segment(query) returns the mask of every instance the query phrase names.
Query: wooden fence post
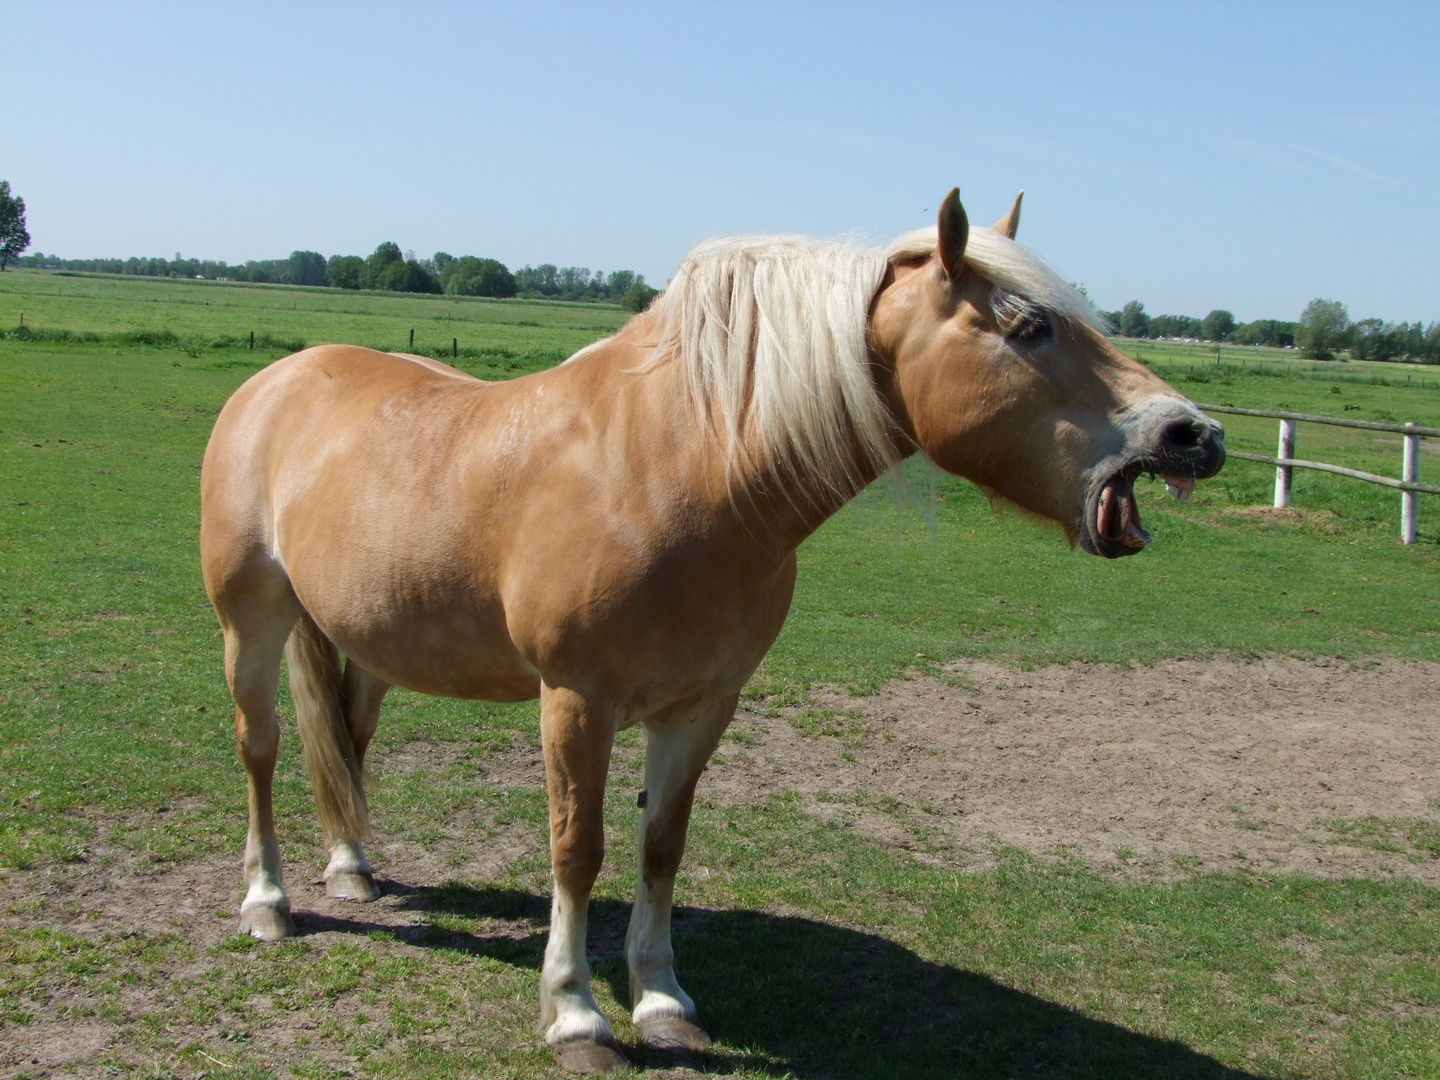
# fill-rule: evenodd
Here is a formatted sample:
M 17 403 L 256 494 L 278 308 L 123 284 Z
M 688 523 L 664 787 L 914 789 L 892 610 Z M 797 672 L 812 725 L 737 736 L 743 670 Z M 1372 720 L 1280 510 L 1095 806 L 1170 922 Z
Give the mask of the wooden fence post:
M 458 358 L 458 338 L 452 338 L 452 358 Z
M 255 339 L 255 334 L 253 330 L 250 333 L 249 343 L 249 347 L 252 351 L 254 349 Z
M 414 341 L 415 330 L 411 328 L 409 336 L 409 346 L 413 351 Z
M 1277 466 L 1273 507 L 1280 508 L 1289 507 L 1291 500 L 1291 485 L 1293 469 L 1285 465 Z M 1277 458 L 1284 460 L 1293 459 L 1296 434 L 1296 421 L 1281 419 L 1279 430 L 1279 445 Z
M 1405 489 L 1402 493 L 1401 527 L 1403 544 L 1411 544 L 1417 539 L 1417 510 L 1418 492 Z M 1402 480 L 1409 483 L 1418 483 L 1419 435 L 1407 432 L 1403 437 Z M 1404 424 L 1407 429 L 1414 429 L 1417 425 L 1414 421 Z

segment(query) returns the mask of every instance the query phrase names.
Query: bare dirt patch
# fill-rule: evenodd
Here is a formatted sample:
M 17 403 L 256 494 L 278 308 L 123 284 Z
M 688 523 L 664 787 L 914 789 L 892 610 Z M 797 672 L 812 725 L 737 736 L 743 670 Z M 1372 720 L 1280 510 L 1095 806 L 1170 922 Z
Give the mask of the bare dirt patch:
M 1094 869 L 1125 876 L 1168 876 L 1186 871 L 1249 868 L 1266 872 L 1298 871 L 1324 876 L 1403 874 L 1440 885 L 1440 864 L 1432 845 L 1410 843 L 1389 823 L 1409 822 L 1433 837 L 1440 820 L 1440 664 L 1219 658 L 1123 668 L 1077 663 L 1022 672 L 976 661 L 952 664 L 944 672 L 893 682 L 869 698 L 820 693 L 820 725 L 836 732 L 811 738 L 799 729 L 817 725 L 806 717 L 741 714 L 734 730 L 745 742 L 726 742 L 703 782 L 702 794 L 722 802 L 780 790 L 797 790 L 819 813 L 850 816 L 856 827 L 943 861 L 979 866 L 990 863 L 997 843 L 1038 854 L 1081 858 Z
M 1313 527 L 1332 536 L 1342 532 L 1341 520 L 1330 510 L 1308 510 L 1296 507 L 1279 507 L 1257 505 L 1222 509 L 1224 516 L 1251 521 L 1276 521 Z

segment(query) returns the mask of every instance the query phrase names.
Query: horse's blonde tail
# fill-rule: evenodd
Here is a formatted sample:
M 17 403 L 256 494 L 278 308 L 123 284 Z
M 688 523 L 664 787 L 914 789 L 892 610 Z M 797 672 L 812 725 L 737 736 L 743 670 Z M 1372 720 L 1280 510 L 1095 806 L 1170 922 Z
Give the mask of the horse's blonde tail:
M 342 672 L 338 651 L 306 611 L 302 613 L 288 639 L 285 650 L 291 688 L 307 771 L 312 783 L 319 820 L 328 840 L 366 838 L 369 830 L 365 771 L 346 717 Z

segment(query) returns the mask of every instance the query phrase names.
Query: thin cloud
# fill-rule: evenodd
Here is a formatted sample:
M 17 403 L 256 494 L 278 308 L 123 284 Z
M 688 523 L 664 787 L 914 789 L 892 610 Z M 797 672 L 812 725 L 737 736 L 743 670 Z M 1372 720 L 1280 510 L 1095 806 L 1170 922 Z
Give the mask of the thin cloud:
M 1377 174 L 1346 158 L 1315 148 L 1297 144 L 1286 144 L 1289 148 L 1329 164 L 1362 179 L 1392 187 L 1399 185 L 1391 179 Z

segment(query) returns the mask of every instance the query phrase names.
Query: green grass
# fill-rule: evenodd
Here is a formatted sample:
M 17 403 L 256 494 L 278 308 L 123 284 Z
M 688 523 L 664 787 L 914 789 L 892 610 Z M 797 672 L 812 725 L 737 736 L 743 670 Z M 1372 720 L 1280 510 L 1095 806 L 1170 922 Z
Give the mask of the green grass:
M 536 356 L 551 365 L 594 339 L 614 332 L 629 316 L 612 305 L 557 304 L 214 282 L 14 270 L 0 278 L 0 329 L 13 330 L 23 324 L 34 335 L 94 336 L 122 346 L 140 334 L 202 352 L 229 355 L 237 348 L 248 350 L 249 334 L 256 333 L 260 361 L 309 345 L 344 341 L 388 349 L 410 349 L 409 332 L 415 330 L 414 349 L 420 353 L 449 355 L 456 340 L 460 349 Z
M 681 976 L 721 1041 L 720 1062 L 749 1076 L 1153 1075 L 1438 1076 L 1437 891 L 1411 883 L 1201 875 L 1172 885 L 1128 884 L 1002 851 L 997 870 L 956 875 L 818 821 L 781 793 L 755 806 L 698 807 L 676 929 Z M 160 866 L 240 849 L 245 809 L 213 615 L 204 604 L 195 551 L 198 467 L 213 416 L 235 386 L 283 347 L 236 347 L 252 328 L 272 342 L 350 340 L 393 348 L 462 339 L 461 366 L 490 378 L 523 374 L 614 329 L 623 317 L 613 310 L 10 273 L 0 276 L 0 327 L 24 321 L 39 333 L 0 340 L 0 635 L 0 861 L 20 875 L 106 850 L 145 852 Z M 966 655 L 1025 665 L 1072 658 L 1119 662 L 1229 652 L 1440 659 L 1438 508 L 1421 497 L 1422 544 L 1399 546 L 1395 494 L 1330 476 L 1296 476 L 1297 521 L 1237 514 L 1268 499 L 1271 469 L 1236 461 L 1182 506 L 1164 501 L 1158 484 L 1139 485 L 1153 549 L 1109 563 L 1071 551 L 1056 533 L 990 508 L 969 485 L 912 465 L 905 495 L 878 484 L 806 542 L 792 617 L 748 692 L 762 708 L 797 702 L 818 682 L 867 690 L 900 672 Z M 126 1019 L 120 1039 L 95 1065 L 142 1076 L 153 1060 L 214 1069 L 200 1051 L 237 1066 L 234 1075 L 267 1075 L 260 996 L 321 1021 L 302 1049 L 296 1075 L 327 1075 L 327 1063 L 349 1059 L 365 1076 L 540 1075 L 548 1062 L 531 1030 L 545 917 L 544 791 L 488 787 L 478 768 L 495 748 L 538 739 L 536 707 L 450 702 L 397 691 L 388 700 L 376 750 L 384 779 L 375 796 L 376 833 L 442 849 L 520 833 L 531 850 L 497 881 L 457 881 L 431 894 L 413 929 L 357 930 L 345 946 L 261 948 L 237 939 L 202 957 L 173 935 L 101 936 L 46 928 L 44 899 L 16 913 L 0 935 L 0 1026 L 13 1043 L 35 1001 L 66 987 L 87 987 L 76 1013 Z M 1320 380 L 1294 362 L 1290 375 L 1224 369 L 1209 384 L 1176 383 L 1197 399 L 1356 416 L 1440 421 L 1440 391 L 1385 375 L 1387 382 Z M 632 880 L 633 792 L 615 791 L 606 808 L 612 858 L 600 883 L 595 925 L 620 933 Z M 313 864 L 320 840 L 293 730 L 287 725 L 276 792 L 290 864 Z M 1301 454 L 1395 473 L 1399 450 L 1357 433 L 1301 426 Z M 1435 851 L 1434 822 L 1362 820 L 1316 823 L 1353 840 L 1425 854 Z M 416 740 L 460 744 L 467 756 L 445 766 L 386 776 L 385 750 Z M 623 965 L 613 948 L 596 959 L 598 996 L 625 1038 Z M 1273 452 L 1273 424 L 1225 417 L 1231 446 Z M 800 711 L 794 722 L 812 734 L 849 732 L 845 711 Z M 1140 345 L 1160 371 L 1185 362 Z M 340 1002 L 346 1025 L 323 1020 Z

